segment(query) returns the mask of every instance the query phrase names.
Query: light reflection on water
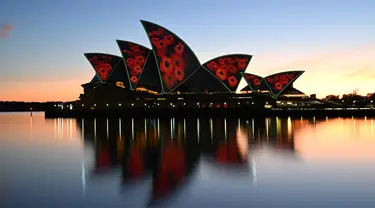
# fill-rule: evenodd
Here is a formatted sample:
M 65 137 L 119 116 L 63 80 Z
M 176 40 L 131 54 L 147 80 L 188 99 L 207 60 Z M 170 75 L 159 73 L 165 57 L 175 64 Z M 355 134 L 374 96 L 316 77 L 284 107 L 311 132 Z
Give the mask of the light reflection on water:
M 5 207 L 22 206 L 55 207 L 78 206 L 82 207 L 117 206 L 143 207 L 147 206 L 192 207 L 216 207 L 224 206 L 247 207 L 334 207 L 338 206 L 353 207 L 375 207 L 375 200 L 373 196 L 375 192 L 375 142 L 373 118 L 306 118 L 226 119 L 203 118 L 141 119 L 44 119 L 44 114 L 37 114 L 1 113 L 0 118 L 0 203 L 5 203 Z

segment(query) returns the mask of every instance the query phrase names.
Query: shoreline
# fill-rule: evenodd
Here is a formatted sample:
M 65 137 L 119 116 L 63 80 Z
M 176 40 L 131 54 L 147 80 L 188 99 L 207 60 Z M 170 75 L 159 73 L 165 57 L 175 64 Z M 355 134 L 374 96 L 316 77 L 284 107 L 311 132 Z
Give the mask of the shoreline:
M 177 108 L 153 109 L 133 108 L 135 109 L 107 110 L 82 110 L 78 111 L 70 110 L 49 110 L 45 111 L 45 118 L 79 118 L 102 117 L 113 117 L 117 118 L 132 117 L 153 117 L 162 118 L 185 117 L 233 117 L 244 118 L 267 117 L 366 117 L 375 117 L 375 109 L 339 109 L 341 110 L 333 109 L 289 109 L 258 109 L 236 108 L 219 109 L 211 108 L 202 109 L 196 108 L 181 109 Z

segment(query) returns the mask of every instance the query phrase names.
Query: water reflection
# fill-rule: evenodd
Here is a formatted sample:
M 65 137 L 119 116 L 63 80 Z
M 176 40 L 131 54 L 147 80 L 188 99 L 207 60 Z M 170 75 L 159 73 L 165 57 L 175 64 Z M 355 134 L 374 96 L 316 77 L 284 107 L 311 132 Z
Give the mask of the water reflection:
M 140 207 L 147 205 L 157 205 L 173 207 L 199 207 L 205 205 L 209 207 L 247 207 L 253 205 L 257 207 L 275 207 L 276 203 L 282 207 L 340 207 L 344 206 L 359 207 L 365 203 L 375 204 L 373 199 L 375 175 L 374 163 L 375 155 L 374 118 L 289 118 L 243 119 L 184 118 L 160 119 L 137 118 L 131 119 L 44 119 L 43 115 L 35 113 L 32 118 L 27 114 L 0 114 L 0 159 L 1 172 L 0 177 L 0 191 L 0 202 L 2 189 L 11 205 L 3 207 L 23 207 L 33 205 L 37 207 L 53 207 L 63 204 L 69 207 L 97 207 L 99 203 L 113 206 Z
M 151 180 L 151 192 L 149 198 L 149 204 L 172 198 L 189 184 L 196 171 L 197 164 L 203 160 L 211 167 L 217 171 L 246 176 L 255 181 L 255 165 L 250 152 L 259 147 L 259 144 L 264 144 L 274 148 L 294 152 L 294 143 L 292 127 L 293 123 L 288 118 L 284 123 L 282 119 L 267 119 L 261 123 L 254 120 L 200 118 L 168 119 L 134 119 L 77 119 L 77 126 L 81 131 L 86 145 L 94 145 L 94 164 L 91 168 L 94 175 L 103 175 L 110 174 L 115 170 L 120 170 L 121 175 L 119 180 L 123 189 L 131 188 L 136 184 Z

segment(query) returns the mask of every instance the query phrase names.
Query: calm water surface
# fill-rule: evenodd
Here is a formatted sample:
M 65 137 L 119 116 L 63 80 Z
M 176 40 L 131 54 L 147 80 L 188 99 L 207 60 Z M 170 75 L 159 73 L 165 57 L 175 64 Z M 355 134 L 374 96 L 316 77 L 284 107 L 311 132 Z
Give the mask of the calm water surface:
M 173 119 L 45 119 L 43 113 L 34 113 L 33 118 L 27 113 L 0 113 L 0 207 L 188 207 L 349 207 L 375 207 L 375 147 L 374 118 L 287 119 L 273 118 L 251 120 L 198 118 Z

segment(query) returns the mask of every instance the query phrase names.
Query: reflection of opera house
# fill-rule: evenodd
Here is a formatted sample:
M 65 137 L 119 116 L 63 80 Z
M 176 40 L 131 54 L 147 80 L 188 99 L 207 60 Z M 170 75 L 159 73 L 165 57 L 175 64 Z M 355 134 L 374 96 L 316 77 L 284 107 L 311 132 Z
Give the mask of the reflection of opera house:
M 294 88 L 293 83 L 304 71 L 288 71 L 270 75 L 264 78 L 253 74 L 244 73 L 253 56 L 245 54 L 231 54 L 218 57 L 201 64 L 191 48 L 179 37 L 164 27 L 145 21 L 141 21 L 152 46 L 152 49 L 132 42 L 117 40 L 122 57 L 114 55 L 97 53 L 89 53 L 85 54 L 96 73 L 90 82 L 82 85 L 85 94 L 81 94 L 76 107 L 80 109 L 130 108 L 175 108 L 179 107 L 208 108 L 225 108 L 240 107 L 263 108 L 269 104 L 275 103 L 276 99 L 284 98 L 301 99 L 307 98 L 305 94 Z M 242 77 L 248 84 L 240 93 L 236 92 Z

